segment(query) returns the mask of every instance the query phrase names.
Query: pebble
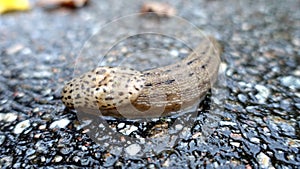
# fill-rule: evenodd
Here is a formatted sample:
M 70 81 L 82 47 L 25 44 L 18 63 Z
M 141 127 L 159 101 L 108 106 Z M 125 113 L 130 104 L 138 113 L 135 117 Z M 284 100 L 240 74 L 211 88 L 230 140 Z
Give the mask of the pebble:
M 148 164 L 147 167 L 147 169 L 156 169 L 155 164 Z
M 125 148 L 126 153 L 130 155 L 130 156 L 134 156 L 141 151 L 141 146 L 137 144 L 131 144 L 131 145 Z
M 266 169 L 273 167 L 270 162 L 270 158 L 265 154 L 262 152 L 260 152 L 257 156 L 258 160 L 258 164 L 259 163 L 261 168 Z
M 15 127 L 13 132 L 16 134 L 20 134 L 21 133 L 30 126 L 30 120 L 24 120 L 26 121 L 19 122 Z
M 34 135 L 34 138 L 38 139 L 39 137 L 40 139 L 41 133 L 38 133 Z
M 30 148 L 26 150 L 26 156 L 28 156 L 32 155 L 37 151 L 31 148 Z
M 300 47 L 300 38 L 293 38 L 292 41 L 292 43 L 296 46 Z
M 243 23 L 241 27 L 241 28 L 243 31 L 247 31 L 252 30 L 254 26 L 248 23 Z
M 295 103 L 295 107 L 296 106 L 299 111 L 300 109 L 300 103 Z
M 39 109 L 41 108 L 37 107 L 33 109 L 33 113 L 37 113 L 41 110 Z
M 171 50 L 170 53 L 170 55 L 174 57 L 178 57 L 179 56 L 179 52 L 176 50 Z
M 125 123 L 120 123 L 116 126 L 120 129 L 121 129 L 125 127 Z
M 44 124 L 42 125 L 41 125 L 37 128 L 40 130 L 45 130 L 47 126 L 48 125 Z
M 66 155 L 72 152 L 74 149 L 73 147 L 68 147 L 64 145 L 63 146 L 65 147 L 61 147 L 63 148 L 59 151 L 63 154 Z
M 230 144 L 236 147 L 240 147 L 240 143 L 238 142 L 230 142 Z
M 121 130 L 119 131 L 125 135 L 129 135 L 130 134 L 134 131 L 138 130 L 138 127 L 131 125 L 131 127 L 130 125 L 128 129 L 128 127 Z
M 6 49 L 6 53 L 9 55 L 13 55 L 20 51 L 24 48 L 24 45 L 22 44 L 16 44 Z
M 288 111 L 292 110 L 291 109 L 291 102 L 293 101 L 289 100 L 282 100 L 281 99 L 280 104 L 281 109 Z
M 184 126 L 180 124 L 176 124 L 178 125 L 175 125 L 175 129 L 178 131 L 182 129 L 183 127 Z
M 271 92 L 270 93 L 270 89 L 262 85 L 258 85 L 260 84 L 256 85 L 255 84 L 255 88 L 258 92 L 259 93 L 255 95 L 255 97 L 258 101 L 258 103 L 263 104 L 265 103 L 269 96 Z
M 41 156 L 40 160 L 42 161 L 40 162 L 45 162 L 46 160 L 47 159 L 43 156 Z
M 3 155 L 0 159 L 0 167 L 5 168 L 10 168 L 11 167 L 13 163 L 12 164 L 13 161 L 13 157 L 11 156 L 7 156 Z
M 295 128 L 292 126 L 286 123 L 280 123 L 279 126 L 285 135 L 292 137 L 295 135 Z
M 56 155 L 54 158 L 54 162 L 59 162 L 64 158 L 62 156 Z
M 45 71 L 47 70 L 43 71 L 33 72 L 29 77 L 40 79 L 49 78 L 53 76 L 53 73 L 49 71 Z
M 238 97 L 237 95 L 239 102 L 240 100 L 243 104 L 244 103 L 248 100 L 247 96 L 246 96 L 243 94 L 238 94 Z
M 65 118 L 63 119 L 62 119 L 55 121 L 51 124 L 49 128 L 51 129 L 56 128 L 65 128 L 70 122 L 70 120 L 66 118 Z
M 5 135 L 0 135 L 0 145 L 2 145 L 4 143 L 5 139 Z
M 283 85 L 292 89 L 299 89 L 300 87 L 300 79 L 293 76 L 283 76 L 285 77 L 281 77 L 280 80 L 280 81 L 282 84 Z
M 259 139 L 255 137 L 251 137 L 250 140 L 250 141 L 254 143 L 258 143 L 259 144 L 260 143 L 260 139 Z
M 78 161 L 79 163 L 80 157 L 76 156 L 75 156 L 73 157 L 73 161 L 77 163 Z
M 236 126 L 237 124 L 235 122 L 225 121 L 220 121 L 220 125 L 223 126 Z
M 293 75 L 298 76 L 300 76 L 300 66 L 299 66 L 295 69 L 298 69 L 293 71 Z
M 17 113 L 0 113 L 0 121 L 11 122 L 12 122 L 16 120 L 17 120 L 18 116 Z

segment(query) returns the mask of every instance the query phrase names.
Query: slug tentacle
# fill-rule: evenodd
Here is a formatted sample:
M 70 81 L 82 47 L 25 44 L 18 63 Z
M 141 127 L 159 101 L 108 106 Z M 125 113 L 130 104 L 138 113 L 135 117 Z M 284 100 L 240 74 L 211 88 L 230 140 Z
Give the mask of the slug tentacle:
M 198 48 L 187 57 L 181 61 L 171 65 L 142 72 L 133 69 L 121 67 L 99 67 L 77 78 L 73 79 L 64 86 L 62 93 L 62 100 L 65 105 L 70 108 L 75 108 L 82 111 L 98 115 L 133 118 L 144 117 L 157 117 L 163 115 L 167 115 L 173 112 L 188 108 L 194 105 L 203 97 L 217 79 L 221 50 L 220 46 L 213 38 L 209 38 L 201 42 Z

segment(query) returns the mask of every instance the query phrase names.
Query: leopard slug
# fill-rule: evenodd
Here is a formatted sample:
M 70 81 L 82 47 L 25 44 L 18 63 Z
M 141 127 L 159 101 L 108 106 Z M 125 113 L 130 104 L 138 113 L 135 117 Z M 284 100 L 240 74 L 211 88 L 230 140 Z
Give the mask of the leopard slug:
M 62 90 L 62 100 L 66 107 L 93 114 L 106 116 L 132 118 L 156 117 L 169 115 L 190 107 L 198 103 L 210 88 L 217 78 L 220 61 L 221 48 L 217 41 L 213 38 L 207 38 L 200 43 L 197 49 L 185 58 L 178 62 L 167 66 L 145 71 L 140 71 L 129 68 L 121 67 L 99 67 L 82 75 L 82 76 L 75 78 L 66 84 Z

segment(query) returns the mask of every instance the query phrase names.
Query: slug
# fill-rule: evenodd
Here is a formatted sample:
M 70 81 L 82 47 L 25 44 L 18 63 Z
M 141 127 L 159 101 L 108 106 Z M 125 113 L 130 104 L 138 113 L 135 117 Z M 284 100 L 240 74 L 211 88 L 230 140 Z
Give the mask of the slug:
M 82 75 L 82 76 L 75 78 L 66 84 L 62 90 L 62 100 L 66 107 L 87 113 L 97 115 L 117 117 L 133 118 L 156 117 L 169 115 L 191 107 L 200 101 L 217 78 L 220 61 L 221 48 L 217 41 L 213 38 L 207 38 L 200 43 L 196 50 L 180 61 L 170 65 L 146 71 L 140 71 L 129 68 L 121 67 L 99 67 Z

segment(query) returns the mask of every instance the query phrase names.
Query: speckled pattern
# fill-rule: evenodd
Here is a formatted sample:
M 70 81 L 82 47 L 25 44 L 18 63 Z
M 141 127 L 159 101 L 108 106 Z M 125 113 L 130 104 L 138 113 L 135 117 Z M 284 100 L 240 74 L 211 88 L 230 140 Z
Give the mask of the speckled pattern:
M 113 19 L 139 11 L 140 1 L 129 0 L 122 2 L 115 0 L 105 1 L 91 0 L 91 5 L 75 11 L 64 9 L 47 11 L 37 8 L 25 13 L 12 13 L 0 17 L 0 160 L 0 168 L 101 168 L 235 168 L 299 168 L 300 164 L 300 92 L 300 62 L 299 58 L 300 44 L 300 6 L 299 1 L 293 0 L 240 1 L 236 0 L 225 1 L 205 0 L 170 0 L 179 14 L 218 39 L 224 47 L 223 56 L 225 77 L 218 86 L 222 89 L 222 93 L 218 89 L 211 99 L 205 98 L 194 124 L 186 131 L 190 136 L 180 141 L 170 149 L 164 149 L 158 153 L 154 152 L 145 158 L 131 158 L 108 151 L 104 144 L 96 144 L 87 134 L 78 121 L 75 112 L 66 109 L 61 100 L 60 93 L 65 82 L 71 80 L 74 68 L 74 61 L 85 41 L 102 25 Z M 159 133 L 155 126 L 167 126 L 173 119 L 160 119 L 149 124 L 111 120 L 107 122 L 119 132 L 134 137 L 141 137 L 152 131 Z M 223 109 L 208 112 L 207 107 L 214 102 Z M 111 133 L 105 133 L 107 144 L 111 141 Z M 127 149 L 139 147 L 135 144 Z M 127 53 L 132 53 L 132 49 L 128 49 Z M 176 126 L 178 131 L 182 126 Z
M 62 91 L 62 100 L 65 105 L 71 108 L 74 107 L 85 107 L 98 109 L 101 108 L 106 109 L 111 109 L 123 103 L 127 104 L 136 99 L 140 91 L 143 87 L 145 82 L 145 78 L 143 77 L 141 72 L 128 68 L 99 67 L 79 77 L 80 78 L 75 78 L 66 84 Z
M 215 39 L 211 38 L 203 41 L 195 51 L 181 61 L 174 64 L 142 72 L 137 71 L 133 69 L 122 67 L 99 67 L 77 78 L 75 78 L 66 84 L 62 91 L 62 100 L 65 105 L 70 108 L 83 108 L 89 113 L 93 112 L 100 116 L 99 110 L 108 112 L 101 115 L 114 116 L 121 113 L 116 112 L 118 108 L 124 108 L 125 117 L 151 117 L 163 115 L 167 115 L 171 112 L 175 112 L 182 108 L 182 109 L 190 107 L 199 102 L 200 98 L 204 96 L 216 80 L 219 68 L 221 50 L 220 46 Z M 136 107 L 131 112 L 129 109 L 129 105 Z

